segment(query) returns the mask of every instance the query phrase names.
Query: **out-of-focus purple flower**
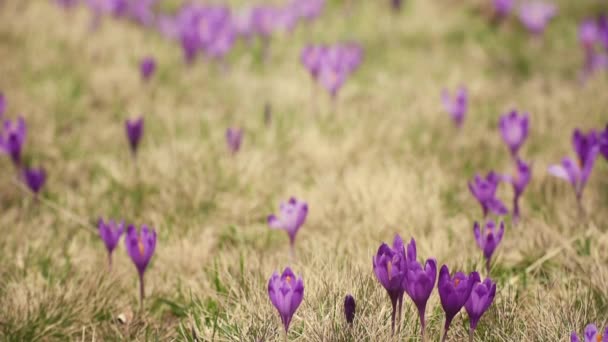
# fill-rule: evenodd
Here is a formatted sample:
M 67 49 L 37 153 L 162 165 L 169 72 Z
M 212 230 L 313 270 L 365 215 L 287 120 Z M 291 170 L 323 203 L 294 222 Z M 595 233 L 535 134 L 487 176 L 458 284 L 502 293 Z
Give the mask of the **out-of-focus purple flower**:
M 445 109 L 451 117 L 455 124 L 458 128 L 462 127 L 467 112 L 468 106 L 468 90 L 464 87 L 460 87 L 456 94 L 454 98 L 451 97 L 448 91 L 444 89 L 442 93 L 442 101 Z
M 595 324 L 590 324 L 586 326 L 584 333 L 584 342 L 608 342 L 608 326 L 603 334 L 600 332 Z M 574 330 L 571 334 L 571 342 L 581 342 Z
M 512 184 L 514 190 L 513 209 L 513 214 L 514 222 L 518 220 L 520 216 L 519 199 L 525 190 L 531 179 L 532 173 L 531 169 L 531 165 L 527 164 L 522 160 L 518 158 L 516 162 L 516 173 L 514 177 L 506 176 L 505 179 Z
M 119 222 L 111 220 L 104 221 L 101 217 L 98 222 L 98 230 L 99 234 L 105 245 L 108 252 L 108 257 L 109 267 L 112 268 L 112 254 L 118 243 L 124 231 L 125 226 L 124 222 Z
M 70 9 L 74 7 L 78 4 L 80 0 L 55 0 L 54 2 L 60 7 L 64 8 L 65 9 Z
M 300 228 L 305 223 L 308 212 L 308 205 L 306 202 L 297 200 L 295 197 L 291 197 L 288 202 L 284 202 L 280 204 L 280 212 L 279 216 L 272 214 L 267 217 L 267 222 L 271 229 L 281 229 L 286 231 L 289 237 L 290 243 L 290 248 L 293 256 L 296 235 Z
M 144 117 L 140 117 L 135 119 L 127 119 L 125 122 L 125 127 L 127 136 L 130 146 L 131 151 L 134 157 L 137 153 L 137 150 L 143 133 L 144 125 Z
M 592 149 L 599 144 L 599 138 L 597 133 L 595 130 L 591 130 L 586 134 L 580 130 L 576 129 L 573 134 L 572 141 L 573 147 L 577 155 L 580 166 L 585 165 Z
M 335 99 L 340 89 L 348 77 L 357 69 L 361 62 L 363 53 L 361 47 L 355 43 L 350 43 L 346 44 L 338 44 L 334 46 L 326 48 L 321 54 L 320 59 L 316 65 L 312 61 L 310 71 L 314 78 L 316 70 L 317 78 L 319 82 L 329 93 Z M 316 67 L 319 69 L 315 70 Z
M 470 191 L 478 201 L 480 203 L 484 217 L 486 217 L 490 211 L 498 215 L 504 215 L 508 213 L 508 210 L 501 200 L 496 197 L 497 188 L 501 180 L 501 176 L 492 171 L 487 174 L 485 179 L 476 174 L 475 178 L 468 184 Z
M 1 121 L 6 110 L 6 102 L 4 94 L 0 92 L 0 121 Z
M 497 18 L 502 19 L 506 18 L 511 12 L 514 4 L 514 0 L 493 0 L 494 11 Z
M 286 333 L 287 333 L 293 316 L 301 303 L 303 299 L 304 291 L 304 286 L 302 278 L 295 275 L 289 267 L 287 267 L 280 276 L 276 271 L 269 280 L 268 287 L 268 292 L 270 300 L 278 311 Z
M 479 273 L 473 272 L 468 276 L 461 272 L 456 272 L 453 277 L 451 276 L 447 265 L 443 265 L 440 270 L 438 282 L 438 290 L 442 306 L 445 312 L 446 316 L 443 341 L 446 341 L 446 337 L 448 333 L 451 322 L 465 304 L 469 298 L 474 284 L 480 281 Z
M 484 314 L 491 305 L 494 299 L 496 292 L 496 284 L 488 277 L 482 282 L 476 281 L 471 292 L 470 296 L 465 305 L 465 308 L 469 316 L 471 336 L 472 336 L 482 315 Z
M 325 0 L 291 0 L 290 8 L 297 17 L 310 21 L 316 19 L 322 12 L 325 5 Z
M 354 297 L 352 295 L 348 294 L 345 298 L 344 304 L 344 308 L 345 318 L 348 324 L 352 324 L 354 320 L 355 316 L 356 309 L 356 305 Z
M 529 120 L 528 113 L 519 114 L 516 110 L 512 110 L 511 112 L 502 116 L 499 121 L 499 127 L 503 140 L 508 146 L 513 157 L 517 156 L 518 151 L 528 136 L 529 130 Z
M 178 40 L 180 37 L 180 28 L 176 18 L 166 15 L 159 15 L 156 21 L 157 21 L 158 30 L 165 38 L 173 40 Z
M 308 45 L 302 50 L 301 55 L 301 62 L 311 75 L 313 79 L 317 79 L 321 66 L 324 55 L 326 51 L 326 47 L 322 45 Z
M 44 169 L 40 167 L 41 168 L 25 168 L 22 172 L 22 176 L 25 183 L 32 192 L 36 195 L 38 194 L 44 185 L 46 180 L 46 173 Z
M 483 252 L 484 257 L 486 260 L 486 267 L 489 275 L 490 269 L 490 265 L 492 256 L 496 249 L 500 243 L 504 234 L 504 222 L 501 222 L 499 230 L 497 230 L 496 225 L 494 221 L 486 221 L 485 227 L 482 232 L 480 225 L 475 221 L 473 231 L 476 242 L 479 247 Z
M 240 149 L 242 141 L 243 134 L 243 130 L 239 128 L 235 128 L 231 127 L 232 128 L 228 128 L 225 135 L 228 148 L 232 154 L 236 154 Z
M 402 0 L 391 0 L 391 6 L 393 10 L 393 11 L 397 12 L 401 10 L 402 4 Z
M 592 49 L 598 39 L 599 34 L 599 30 L 596 21 L 587 19 L 583 21 L 579 26 L 578 37 L 581 44 L 585 49 Z
M 401 315 L 401 306 L 404 290 L 403 284 L 407 267 L 407 262 L 403 242 L 400 236 L 396 234 L 392 248 L 385 243 L 380 246 L 372 261 L 374 273 L 381 284 L 386 290 L 391 301 L 392 307 L 391 324 L 393 334 L 394 333 L 397 305 L 399 302 L 399 318 Z
M 152 26 L 155 22 L 155 15 L 153 7 L 157 0 L 137 0 L 133 1 L 130 1 L 127 11 L 128 15 L 132 20 L 141 25 L 146 26 Z
M 608 124 L 605 129 L 600 133 L 599 138 L 599 142 L 600 152 L 603 154 L 604 158 L 608 161 Z
M 538 36 L 542 35 L 548 23 L 557 13 L 557 7 L 553 4 L 540 1 L 526 3 L 521 4 L 519 16 L 521 22 L 531 34 Z
M 252 18 L 253 28 L 256 33 L 261 37 L 267 39 L 272 35 L 276 27 L 276 20 L 279 15 L 279 9 L 271 6 L 259 6 L 252 9 Z
M 154 73 L 156 69 L 156 62 L 154 58 L 150 56 L 143 58 L 140 63 L 140 72 L 141 76 L 144 81 L 148 81 Z
M 16 121 L 5 120 L 3 130 L 0 130 L 0 150 L 9 155 L 15 166 L 19 167 L 21 163 L 22 150 L 24 145 L 27 133 L 27 127 L 23 117 L 19 117 Z
M 129 225 L 126 232 L 125 243 L 126 249 L 139 274 L 140 282 L 140 304 L 143 308 L 143 301 L 145 296 L 144 285 L 144 274 L 155 251 L 157 237 L 156 232 L 153 228 L 151 229 L 144 225 L 141 226 L 141 230 L 138 232 L 137 228 L 133 225 Z
M 412 238 L 407 247 L 407 270 L 403 279 L 402 286 L 405 291 L 412 300 L 418 310 L 421 327 L 422 340 L 424 340 L 425 326 L 425 315 L 426 305 L 435 285 L 437 274 L 436 260 L 428 258 L 424 267 L 417 261 L 416 241 Z
M 590 19 L 584 20 L 579 26 L 579 40 L 583 49 L 584 57 L 584 64 L 582 72 L 582 78 L 584 82 L 586 80 L 599 70 L 608 68 L 608 55 L 603 47 L 598 48 L 598 44 L 602 44 L 606 42 L 606 38 L 608 38 L 608 27 L 606 23 L 604 23 L 606 17 L 600 17 L 597 21 Z
M 255 32 L 254 31 L 252 13 L 251 9 L 245 9 L 238 12 L 232 17 L 233 26 L 237 36 L 246 39 L 244 40 L 249 40 Z

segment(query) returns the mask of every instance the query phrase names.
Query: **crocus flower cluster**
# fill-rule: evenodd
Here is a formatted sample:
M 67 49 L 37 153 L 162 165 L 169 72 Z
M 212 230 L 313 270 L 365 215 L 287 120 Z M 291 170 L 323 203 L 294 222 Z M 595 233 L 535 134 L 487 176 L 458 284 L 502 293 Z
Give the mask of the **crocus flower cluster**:
M 582 201 L 583 191 L 591 174 L 596 159 L 600 151 L 601 146 L 599 137 L 596 131 L 592 130 L 585 134 L 581 131 L 577 129 L 573 132 L 572 140 L 573 148 L 577 157 L 575 161 L 569 157 L 563 158 L 560 164 L 553 165 L 548 168 L 548 172 L 552 175 L 563 179 L 569 182 L 572 186 L 575 193 L 578 204 L 581 211 L 583 210 Z
M 268 294 L 271 302 L 275 307 L 279 313 L 283 325 L 286 333 L 288 332 L 293 316 L 303 300 L 304 292 L 304 284 L 301 277 L 297 277 L 289 267 L 286 267 L 281 275 L 276 272 L 270 277 L 268 284 Z
M 603 334 L 601 331 L 600 332 L 595 324 L 590 324 L 586 326 L 583 337 L 583 340 L 579 339 L 578 335 L 573 331 L 571 334 L 571 342 L 608 342 L 608 325 Z
M 425 314 L 427 303 L 437 280 L 437 262 L 433 259 L 428 259 L 424 266 L 417 261 L 416 241 L 412 239 L 406 249 L 400 236 L 396 234 L 392 246 L 382 243 L 372 261 L 375 276 L 388 293 L 392 305 L 391 326 L 394 335 L 395 329 L 395 323 L 400 323 L 403 296 L 406 292 L 418 310 L 420 321 L 422 338 L 424 341 L 425 327 Z M 445 340 L 451 323 L 454 317 L 466 306 L 471 319 L 471 332 L 475 329 L 480 318 L 492 303 L 495 293 L 495 285 L 488 279 L 482 283 L 477 272 L 466 275 L 460 271 L 451 276 L 447 265 L 442 265 L 437 286 L 442 306 L 446 315 L 444 335 Z
M 280 204 L 280 215 L 276 215 L 272 214 L 267 217 L 267 222 L 270 228 L 275 229 L 281 229 L 286 231 L 289 237 L 290 246 L 290 250 L 292 258 L 295 256 L 295 241 L 296 235 L 300 228 L 305 223 L 308 213 L 308 204 L 293 197 L 291 197 L 288 202 L 284 202 Z
M 597 71 L 608 69 L 608 18 L 603 15 L 595 19 L 584 19 L 579 26 L 578 38 L 584 55 L 584 63 L 582 71 L 582 79 L 584 81 Z
M 318 83 L 335 99 L 339 91 L 350 75 L 357 70 L 362 61 L 363 55 L 363 50 L 357 43 L 340 43 L 332 46 L 318 45 L 310 45 L 304 48 L 301 53 L 301 62 L 310 74 L 313 80 Z
M 449 95 L 449 91 L 446 89 L 443 90 L 441 95 L 443 104 L 445 110 L 450 116 L 456 127 L 461 128 L 464 122 L 468 108 L 468 92 L 466 87 L 461 86 L 453 97 Z
M 520 5 L 519 18 L 522 24 L 532 35 L 537 37 L 543 34 L 548 24 L 557 13 L 557 8 L 554 4 L 541 1 L 537 1 L 533 2 L 525 2 Z

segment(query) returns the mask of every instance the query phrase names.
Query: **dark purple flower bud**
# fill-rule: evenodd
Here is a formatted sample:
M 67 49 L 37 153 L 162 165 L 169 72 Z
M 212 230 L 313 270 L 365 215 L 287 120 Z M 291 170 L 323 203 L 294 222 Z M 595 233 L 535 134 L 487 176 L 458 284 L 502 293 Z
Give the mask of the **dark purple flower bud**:
M 144 274 L 151 259 L 155 251 L 157 237 L 156 232 L 153 228 L 149 229 L 146 225 L 142 225 L 139 233 L 137 229 L 134 225 L 129 225 L 126 232 L 125 243 L 127 252 L 135 266 L 138 272 L 140 280 L 140 304 L 143 308 L 143 301 L 145 296 L 144 287 Z
M 290 243 L 290 249 L 293 257 L 294 251 L 294 247 L 296 235 L 300 228 L 305 222 L 308 212 L 308 206 L 306 202 L 297 200 L 295 197 L 291 197 L 288 202 L 281 203 L 279 208 L 280 212 L 279 216 L 272 214 L 267 217 L 267 222 L 271 229 L 281 229 L 286 231 L 289 237 Z
M 537 36 L 542 35 L 548 23 L 557 13 L 556 5 L 539 1 L 535 2 L 527 2 L 521 4 L 519 16 L 521 22 L 530 33 Z
M 485 179 L 477 175 L 475 177 L 473 181 L 468 183 L 470 192 L 471 192 L 481 205 L 484 217 L 486 217 L 490 211 L 498 215 L 504 215 L 508 213 L 506 206 L 496 197 L 497 188 L 501 180 L 500 176 L 493 172 L 489 172 Z
M 452 277 L 447 266 L 443 265 L 439 273 L 438 290 L 442 306 L 446 314 L 446 317 L 444 329 L 444 336 L 443 341 L 445 341 L 451 322 L 465 304 L 469 298 L 475 282 L 479 282 L 479 276 L 477 272 L 473 272 L 468 276 L 461 272 L 458 272 Z
M 269 280 L 268 287 L 268 292 L 270 300 L 278 311 L 285 330 L 287 333 L 293 316 L 301 303 L 303 299 L 304 291 L 304 286 L 302 278 L 295 275 L 289 267 L 287 267 L 280 276 L 276 271 Z
M 126 132 L 128 140 L 130 145 L 131 151 L 134 156 L 137 154 L 137 150 L 143 133 L 144 125 L 144 117 L 140 117 L 135 119 L 127 119 L 125 123 Z
M 402 283 L 402 287 L 414 303 L 418 310 L 421 327 L 421 333 L 424 341 L 425 323 L 425 315 L 426 305 L 434 287 L 437 276 L 437 268 L 435 259 L 427 259 L 424 269 L 417 259 L 416 242 L 412 238 L 407 247 L 407 269 Z
M 22 116 L 13 122 L 5 120 L 3 130 L 0 131 L 0 150 L 9 155 L 15 166 L 21 166 L 21 158 L 23 146 L 24 145 L 27 133 L 27 129 L 25 121 Z
M 225 135 L 226 137 L 227 146 L 232 154 L 236 154 L 240 149 L 242 141 L 243 134 L 243 130 L 239 128 L 234 128 L 230 127 L 232 128 L 228 128 Z
M 120 222 L 109 220 L 105 222 L 101 217 L 98 222 L 98 230 L 99 234 L 105 245 L 108 252 L 108 257 L 109 265 L 110 269 L 112 265 L 112 252 L 116 247 L 124 231 L 125 226 L 124 222 Z
M 467 112 L 468 106 L 468 92 L 465 87 L 461 87 L 453 99 L 451 98 L 449 93 L 447 90 L 443 90 L 442 95 L 442 101 L 445 109 L 451 117 L 455 124 L 458 128 L 462 127 Z
M 356 306 L 355 300 L 353 296 L 349 294 L 345 297 L 344 306 L 345 320 L 346 318 L 347 323 L 352 324 L 355 318 Z
M 486 260 L 486 263 L 488 274 L 490 270 L 490 264 L 492 256 L 494 252 L 500 243 L 504 234 L 504 222 L 500 222 L 500 228 L 497 232 L 496 225 L 493 221 L 486 221 L 485 227 L 482 232 L 479 223 L 475 222 L 473 230 L 475 239 L 477 244 L 482 251 Z
M 22 176 L 24 181 L 30 190 L 36 195 L 38 194 L 44 185 L 46 180 L 46 171 L 42 168 L 25 168 L 22 172 Z
M 397 304 L 402 302 L 404 291 L 403 285 L 407 264 L 403 242 L 400 236 L 396 235 L 391 249 L 385 242 L 380 246 L 376 254 L 373 258 L 373 269 L 377 279 L 386 290 L 391 301 L 392 306 L 391 327 L 394 334 L 395 321 L 397 309 Z
M 465 305 L 465 308 L 469 316 L 471 335 L 473 334 L 481 317 L 491 305 L 494 299 L 496 292 L 496 285 L 490 278 L 486 278 L 483 282 L 476 280 L 470 296 Z
M 154 73 L 156 69 L 156 62 L 154 58 L 150 56 L 143 58 L 140 63 L 140 72 L 142 80 L 147 81 L 151 78 Z
M 511 12 L 512 9 L 514 4 L 514 0 L 493 0 L 493 4 L 495 13 L 497 18 L 502 19 L 506 18 Z
M 599 145 L 600 151 L 603 155 L 606 160 L 608 160 L 608 125 L 607 125 L 604 131 L 600 133 L 599 140 Z
M 598 135 L 595 130 L 591 130 L 586 134 L 578 129 L 576 129 L 573 134 L 572 140 L 572 144 L 578 158 L 579 166 L 585 165 L 590 154 L 591 150 L 599 144 L 599 139 Z
M 509 148 L 513 157 L 517 156 L 518 151 L 528 136 L 529 130 L 529 119 L 527 113 L 520 115 L 515 109 L 508 114 L 501 116 L 499 123 L 499 128 L 503 139 Z
M 531 179 L 532 173 L 531 166 L 520 159 L 517 159 L 516 172 L 515 176 L 511 177 L 506 175 L 506 180 L 512 184 L 514 190 L 513 209 L 513 217 L 516 222 L 519 218 L 520 214 L 519 203 L 519 199 L 525 190 Z
M 590 324 L 586 326 L 584 333 L 584 342 L 608 342 L 608 326 L 603 334 L 599 331 L 595 324 Z M 572 332 L 571 337 L 571 342 L 581 342 L 576 334 L 576 332 Z

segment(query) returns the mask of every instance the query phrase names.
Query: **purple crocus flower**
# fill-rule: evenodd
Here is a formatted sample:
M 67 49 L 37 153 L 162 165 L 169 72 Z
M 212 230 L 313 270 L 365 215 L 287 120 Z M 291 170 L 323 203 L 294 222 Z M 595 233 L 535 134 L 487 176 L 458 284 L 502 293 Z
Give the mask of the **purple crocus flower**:
M 295 275 L 289 267 L 287 267 L 280 276 L 276 271 L 269 280 L 268 287 L 268 293 L 272 303 L 278 311 L 287 334 L 289 326 L 294 314 L 303 300 L 304 290 L 304 286 L 302 278 Z
M 300 228 L 305 222 L 308 212 L 308 204 L 303 201 L 298 201 L 295 197 L 291 197 L 288 202 L 284 202 L 280 204 L 280 213 L 278 217 L 276 215 L 272 214 L 267 217 L 268 226 L 273 229 L 282 229 L 286 231 L 289 237 L 290 243 L 290 251 L 293 258 L 295 254 L 294 248 L 296 235 Z
M 154 58 L 150 56 L 143 58 L 140 63 L 140 71 L 141 77 L 143 81 L 148 81 L 154 73 L 156 69 L 156 62 Z
M 321 13 L 325 5 L 325 0 L 292 0 L 290 6 L 290 10 L 292 10 L 296 17 L 311 21 L 317 18 Z
M 529 130 L 529 120 L 528 113 L 519 114 L 516 110 L 512 110 L 511 112 L 502 116 L 499 121 L 499 126 L 502 137 L 504 141 L 507 145 L 513 157 L 517 156 L 518 151 L 528 136 Z
M 344 304 L 344 308 L 345 318 L 348 324 L 352 324 L 354 320 L 356 309 L 356 305 L 354 297 L 352 295 L 348 294 L 345 298 Z
M 407 264 L 403 242 L 400 236 L 396 235 L 391 249 L 385 242 L 380 246 L 372 261 L 374 273 L 381 284 L 386 290 L 391 301 L 392 307 L 391 323 L 392 333 L 394 333 L 396 313 L 397 313 L 397 306 L 399 303 L 399 322 L 401 314 L 401 305 L 404 292 L 403 285 Z
M 80 0 L 55 0 L 54 2 L 60 7 L 61 7 L 64 9 L 70 9 L 74 7 L 78 4 Z
M 557 13 L 557 9 L 554 4 L 538 1 L 534 2 L 526 2 L 521 5 L 519 16 L 521 22 L 531 34 L 538 36 L 542 35 L 548 23 Z
M 0 130 L 0 150 L 9 155 L 15 166 L 19 167 L 21 163 L 22 150 L 24 145 L 27 133 L 27 129 L 25 121 L 23 117 L 19 117 L 16 121 L 5 120 L 3 130 Z
M 493 0 L 494 11 L 496 16 L 499 20 L 505 19 L 510 14 L 514 4 L 514 0 Z
M 468 106 L 468 90 L 464 87 L 460 87 L 454 98 L 451 97 L 448 91 L 444 89 L 442 93 L 442 99 L 444 108 L 450 115 L 455 124 L 458 128 L 462 127 L 467 112 Z
M 335 100 L 340 89 L 343 85 L 346 80 L 346 73 L 342 65 L 338 64 L 340 62 L 332 63 L 327 60 L 322 61 L 319 71 L 318 79 L 320 84 L 326 89 L 334 100 Z
M 513 219 L 517 222 L 520 216 L 519 199 L 525 190 L 531 179 L 532 173 L 531 169 L 531 165 L 527 164 L 522 160 L 518 158 L 516 162 L 516 173 L 514 177 L 506 176 L 506 180 L 512 184 L 514 190 L 513 209 Z
M 237 153 L 240 149 L 242 141 L 243 134 L 243 130 L 239 128 L 232 128 L 232 127 L 227 129 L 226 134 L 225 133 L 227 145 L 230 151 L 233 155 Z
M 608 342 L 608 326 L 603 334 L 600 332 L 595 324 L 590 324 L 586 326 L 584 333 L 584 342 Z M 571 342 L 581 342 L 577 335 L 576 332 L 572 332 L 571 337 Z
M 155 15 L 153 7 L 157 0 L 137 0 L 135 1 L 130 1 L 127 8 L 127 13 L 130 19 L 139 24 L 148 27 L 155 23 Z
M 155 250 L 157 238 L 156 232 L 153 228 L 149 228 L 145 225 L 141 225 L 141 230 L 138 232 L 137 228 L 133 225 L 129 225 L 126 232 L 125 243 L 126 249 L 138 272 L 140 283 L 140 305 L 143 309 L 143 301 L 145 296 L 144 285 L 144 274 Z
M 424 269 L 417 260 L 416 241 L 412 238 L 407 247 L 407 270 L 401 286 L 412 300 L 418 310 L 421 327 L 422 340 L 424 341 L 425 327 L 425 315 L 426 305 L 434 287 L 437 276 L 437 268 L 435 259 L 427 259 Z
M 451 322 L 465 304 L 469 298 L 475 282 L 479 282 L 479 276 L 477 272 L 473 272 L 468 276 L 461 272 L 458 272 L 452 277 L 447 266 L 443 265 L 439 273 L 438 290 L 442 306 L 446 314 L 443 341 L 446 341 L 448 332 Z
M 22 176 L 24 181 L 30 190 L 37 196 L 44 185 L 46 180 L 46 171 L 42 168 L 25 168 L 22 172 Z
M 496 292 L 496 284 L 490 278 L 486 278 L 483 282 L 476 280 L 472 290 L 470 296 L 465 305 L 465 308 L 468 314 L 470 323 L 470 335 L 472 340 L 474 332 L 481 317 L 491 305 L 494 299 Z
M 548 172 L 552 175 L 561 178 L 570 182 L 575 192 L 579 208 L 582 213 L 582 196 L 584 188 L 587 182 L 592 170 L 600 148 L 597 137 L 594 132 L 590 132 L 587 136 L 576 130 L 573 136 L 573 146 L 579 159 L 575 161 L 568 157 L 563 158 L 561 164 L 552 165 L 548 168 Z
M 476 174 L 475 178 L 468 184 L 470 191 L 478 201 L 480 203 L 484 217 L 487 217 L 488 213 L 492 212 L 498 215 L 504 215 L 508 213 L 506 206 L 496 197 L 496 190 L 502 178 L 491 170 L 487 175 L 485 179 Z
M 140 117 L 135 119 L 127 119 L 125 122 L 125 127 L 128 140 L 130 145 L 131 151 L 134 157 L 136 156 L 138 147 L 143 134 L 144 124 L 144 117 Z
M 600 133 L 599 138 L 599 145 L 600 151 L 603 155 L 606 160 L 608 160 L 608 124 L 605 129 Z
M 397 12 L 401 10 L 402 4 L 402 0 L 391 0 L 391 6 L 393 10 L 393 11 Z
M 98 222 L 98 230 L 99 234 L 105 245 L 108 252 L 108 259 L 109 267 L 111 270 L 112 264 L 112 254 L 118 243 L 124 231 L 125 226 L 124 222 L 119 222 L 111 220 L 104 221 L 101 217 Z
M 491 259 L 494 252 L 500 243 L 504 234 L 504 222 L 500 222 L 500 228 L 497 232 L 496 225 L 493 221 L 486 221 L 485 228 L 482 232 L 478 222 L 475 222 L 473 230 L 475 239 L 477 244 L 482 251 L 486 262 L 487 273 L 490 274 L 490 269 Z
M 322 61 L 327 50 L 325 46 L 321 45 L 309 45 L 304 48 L 301 53 L 301 62 L 304 66 L 309 72 L 314 80 L 318 79 L 319 72 L 321 68 Z
M 581 44 L 585 50 L 591 49 L 592 50 L 599 37 L 600 32 L 596 21 L 591 19 L 587 19 L 582 22 L 579 26 L 578 37 Z

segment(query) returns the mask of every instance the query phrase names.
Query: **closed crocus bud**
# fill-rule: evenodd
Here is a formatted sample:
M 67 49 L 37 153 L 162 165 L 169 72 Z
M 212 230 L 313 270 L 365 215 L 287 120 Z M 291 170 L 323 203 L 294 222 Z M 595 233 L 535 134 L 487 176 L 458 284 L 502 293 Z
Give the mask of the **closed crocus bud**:
M 519 150 L 528 136 L 529 128 L 529 121 L 528 114 L 524 113 L 520 115 L 517 111 L 514 110 L 509 113 L 502 116 L 499 121 L 499 127 L 503 140 L 508 147 L 513 157 L 516 157 Z
M 397 12 L 401 10 L 402 4 L 402 0 L 391 0 L 391 6 L 393 10 L 393 11 Z
M 142 225 L 140 231 L 133 225 L 129 225 L 126 232 L 125 243 L 127 251 L 138 272 L 140 281 L 140 304 L 142 308 L 145 295 L 144 288 L 144 274 L 155 251 L 157 237 L 156 232 L 153 228 L 149 228 L 145 225 Z
M 473 272 L 468 276 L 461 272 L 457 272 L 452 277 L 447 266 L 443 265 L 439 274 L 438 287 L 441 303 L 446 315 L 443 341 L 445 341 L 448 333 L 451 322 L 468 300 L 474 284 L 479 281 L 479 276 L 477 272 Z
M 46 179 L 46 171 L 42 168 L 25 168 L 22 172 L 22 176 L 25 183 L 32 192 L 36 195 L 40 192 L 45 183 Z
M 486 260 L 486 264 L 488 275 L 490 271 L 490 264 L 492 256 L 494 252 L 500 243 L 504 234 L 504 222 L 500 222 L 500 229 L 497 230 L 496 225 L 493 221 L 487 221 L 482 231 L 480 226 L 476 221 L 473 229 L 476 242 L 479 247 L 483 252 L 483 254 Z
M 304 291 L 304 286 L 302 278 L 298 278 L 288 266 L 281 275 L 275 272 L 269 280 L 268 287 L 268 293 L 270 300 L 277 310 L 278 311 L 286 333 L 287 333 L 293 316 L 301 303 L 303 299 Z
M 391 323 L 393 334 L 396 320 L 397 304 L 402 302 L 404 292 L 403 285 L 403 281 L 407 267 L 404 246 L 401 237 L 396 234 L 392 248 L 385 243 L 381 245 L 372 260 L 374 273 L 379 282 L 386 290 L 391 302 L 392 308 Z
M 14 121 L 6 120 L 3 127 L 0 131 L 0 150 L 10 156 L 13 163 L 16 167 L 21 167 L 21 156 L 27 133 L 27 127 L 24 118 L 20 117 Z
M 470 296 L 465 305 L 465 308 L 469 316 L 470 328 L 470 335 L 472 336 L 482 315 L 486 312 L 493 302 L 496 292 L 496 285 L 490 278 L 486 278 L 482 283 L 478 279 L 474 279 L 475 283 L 471 292 Z
M 126 132 L 131 151 L 134 157 L 136 156 L 138 148 L 141 138 L 143 134 L 144 125 L 144 121 L 143 117 L 138 117 L 140 118 L 126 120 L 125 125 Z
M 119 222 L 111 220 L 104 221 L 101 217 L 98 222 L 98 231 L 101 238 L 105 245 L 108 252 L 108 257 L 109 267 L 112 268 L 112 254 L 124 232 L 125 225 L 124 222 Z
M 140 71 L 141 77 L 143 81 L 147 81 L 151 78 L 154 73 L 156 69 L 156 62 L 154 58 L 150 56 L 143 58 L 140 63 Z
M 352 324 L 355 318 L 356 306 L 355 300 L 353 296 L 349 294 L 345 297 L 344 306 L 345 320 L 346 318 L 347 323 Z
M 529 183 L 531 179 L 532 175 L 532 170 L 531 165 L 518 158 L 516 164 L 516 172 L 514 176 L 505 176 L 506 180 L 512 184 L 514 192 L 513 207 L 513 217 L 515 222 L 519 221 L 520 213 L 519 200 Z

